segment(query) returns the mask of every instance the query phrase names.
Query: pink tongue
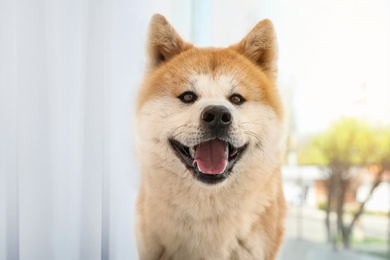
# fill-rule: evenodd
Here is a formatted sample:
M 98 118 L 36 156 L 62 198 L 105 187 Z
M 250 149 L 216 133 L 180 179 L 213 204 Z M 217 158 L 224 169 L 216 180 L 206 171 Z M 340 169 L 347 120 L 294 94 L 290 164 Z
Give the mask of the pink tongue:
M 197 164 L 198 168 L 202 173 L 209 174 L 218 174 L 222 173 L 225 169 L 228 163 L 227 156 L 225 152 L 225 145 L 223 141 L 217 140 L 213 140 L 206 142 L 199 145 L 196 150 L 195 155 L 194 165 Z

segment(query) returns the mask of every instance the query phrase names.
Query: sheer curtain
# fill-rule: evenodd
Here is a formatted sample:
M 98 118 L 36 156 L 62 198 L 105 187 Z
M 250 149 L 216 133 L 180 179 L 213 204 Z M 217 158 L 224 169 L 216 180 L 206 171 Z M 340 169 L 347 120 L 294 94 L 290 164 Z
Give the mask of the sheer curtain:
M 133 209 L 138 179 L 132 144 L 132 123 L 133 103 L 143 70 L 145 31 L 150 16 L 156 11 L 170 16 L 174 1 L 98 0 L 0 0 L 0 260 L 19 259 L 47 260 L 60 259 L 136 259 L 133 223 L 134 219 Z

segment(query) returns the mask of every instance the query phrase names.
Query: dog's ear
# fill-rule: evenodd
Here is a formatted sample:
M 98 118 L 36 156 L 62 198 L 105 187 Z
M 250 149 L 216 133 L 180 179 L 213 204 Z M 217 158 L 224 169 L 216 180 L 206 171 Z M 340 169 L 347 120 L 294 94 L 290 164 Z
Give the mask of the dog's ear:
M 238 44 L 231 47 L 240 53 L 262 68 L 269 76 L 275 79 L 277 75 L 277 45 L 276 36 L 272 22 L 266 19 L 259 22 Z
M 148 40 L 147 47 L 148 63 L 147 65 L 150 70 L 157 67 L 163 62 L 165 62 L 181 52 L 192 47 L 192 45 L 185 42 L 168 22 L 165 17 L 159 14 L 155 14 L 151 19 L 150 24 Z

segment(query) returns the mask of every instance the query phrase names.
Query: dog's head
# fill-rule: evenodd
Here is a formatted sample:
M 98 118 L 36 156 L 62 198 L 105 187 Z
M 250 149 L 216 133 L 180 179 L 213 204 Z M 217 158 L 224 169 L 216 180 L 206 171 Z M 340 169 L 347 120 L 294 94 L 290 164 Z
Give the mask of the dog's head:
M 138 154 L 143 164 L 169 172 L 170 176 L 180 177 L 186 181 L 210 184 L 224 183 L 230 179 L 243 178 L 254 178 L 262 172 L 253 172 L 253 167 L 259 170 L 268 168 L 279 163 L 282 146 L 283 109 L 275 85 L 277 69 L 277 51 L 275 34 L 271 21 L 264 20 L 257 24 L 247 36 L 237 44 L 226 48 L 197 48 L 182 39 L 162 15 L 154 15 L 151 22 L 148 46 L 148 71 L 140 92 L 137 106 L 136 121 Z

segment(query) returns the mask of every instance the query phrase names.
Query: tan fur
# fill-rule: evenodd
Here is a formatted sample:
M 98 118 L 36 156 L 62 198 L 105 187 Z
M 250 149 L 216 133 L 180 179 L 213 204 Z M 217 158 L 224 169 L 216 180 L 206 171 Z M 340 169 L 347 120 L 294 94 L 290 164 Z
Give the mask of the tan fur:
M 276 64 L 277 54 L 276 39 L 272 24 L 268 19 L 262 21 L 240 42 L 227 48 L 197 48 L 183 41 L 162 15 L 154 15 L 151 21 L 148 48 L 148 71 L 140 90 L 136 111 L 136 145 L 141 167 L 141 183 L 137 205 L 137 239 L 140 259 L 259 259 L 270 260 L 275 259 L 283 236 L 283 221 L 285 213 L 285 206 L 281 181 L 281 166 L 283 150 L 283 109 L 275 83 L 277 70 Z M 198 135 L 200 111 L 209 104 L 222 104 L 232 112 L 237 144 L 248 143 L 248 148 L 234 167 L 230 175 L 222 184 L 208 185 L 198 182 L 177 157 L 167 139 L 174 136 L 183 142 L 191 142 L 193 136 Z M 199 97 L 193 105 L 182 104 L 177 97 L 183 92 L 194 89 Z M 247 101 L 239 107 L 230 103 L 227 98 L 232 91 L 240 93 Z

